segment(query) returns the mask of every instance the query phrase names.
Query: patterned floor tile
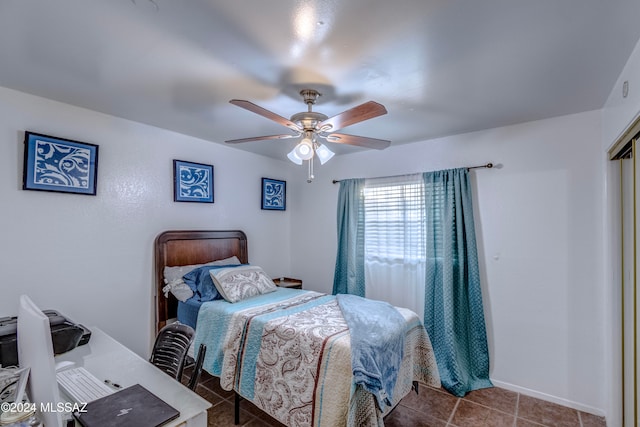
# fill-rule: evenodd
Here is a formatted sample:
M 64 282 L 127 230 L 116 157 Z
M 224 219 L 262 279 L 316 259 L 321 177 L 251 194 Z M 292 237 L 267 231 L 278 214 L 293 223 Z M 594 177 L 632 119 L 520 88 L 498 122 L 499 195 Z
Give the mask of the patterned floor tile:
M 515 416 L 468 401 L 461 399 L 456 408 L 450 425 L 458 427 L 476 427 L 480 426 L 487 427 L 513 427 Z
M 444 390 L 421 386 L 418 394 L 412 392 L 404 398 L 398 406 L 384 419 L 386 427 L 607 427 L 604 418 L 527 396 L 499 388 L 493 388 L 474 391 L 463 398 L 455 397 Z M 218 379 L 207 374 L 203 376 L 196 391 L 213 405 L 208 411 L 208 427 L 234 427 L 234 396 L 232 392 L 225 391 L 220 388 Z M 241 401 L 241 417 L 239 426 L 248 427 L 285 427 L 284 425 L 261 411 L 248 401 Z
M 437 419 L 448 421 L 457 402 L 458 398 L 444 391 L 424 386 L 419 388 L 419 395 L 412 391 L 401 401 L 400 405 L 423 413 Z
M 594 415 L 583 412 L 580 412 L 580 415 L 583 427 L 606 427 L 606 422 L 604 417 Z
M 524 395 L 520 395 L 518 407 L 518 417 L 544 425 L 559 427 L 581 427 L 578 412 L 574 409 L 562 406 L 554 403 L 548 402 Z
M 447 425 L 446 421 L 440 420 L 423 413 L 407 407 L 399 406 L 383 420 L 386 427 L 406 427 L 410 426 L 415 427 L 444 427 Z
M 509 414 L 515 414 L 518 397 L 518 393 L 497 387 L 492 387 L 469 392 L 464 398 L 464 400 L 468 400 Z

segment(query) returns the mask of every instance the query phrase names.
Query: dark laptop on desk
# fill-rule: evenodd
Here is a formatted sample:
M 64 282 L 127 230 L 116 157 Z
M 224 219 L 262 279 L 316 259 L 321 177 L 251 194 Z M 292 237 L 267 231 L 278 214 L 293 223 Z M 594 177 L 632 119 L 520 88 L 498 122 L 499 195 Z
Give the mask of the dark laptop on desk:
M 158 427 L 179 417 L 179 411 L 168 404 L 140 385 L 137 384 L 86 404 L 86 412 L 73 414 L 83 427 Z

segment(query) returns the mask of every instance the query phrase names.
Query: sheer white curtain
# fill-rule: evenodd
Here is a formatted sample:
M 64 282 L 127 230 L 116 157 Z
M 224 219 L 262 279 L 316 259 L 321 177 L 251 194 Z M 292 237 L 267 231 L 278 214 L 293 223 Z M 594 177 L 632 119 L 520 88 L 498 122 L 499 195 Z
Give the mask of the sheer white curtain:
M 385 178 L 366 179 L 364 188 L 365 230 L 365 269 L 366 297 L 386 301 L 396 306 L 405 307 L 415 311 L 422 319 L 424 316 L 426 239 L 424 182 L 421 174 L 415 174 Z

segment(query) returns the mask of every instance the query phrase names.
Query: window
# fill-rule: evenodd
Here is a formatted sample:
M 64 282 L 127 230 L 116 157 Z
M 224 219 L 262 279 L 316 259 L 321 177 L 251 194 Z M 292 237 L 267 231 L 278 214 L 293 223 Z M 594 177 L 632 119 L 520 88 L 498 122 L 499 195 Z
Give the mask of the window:
M 372 180 L 367 180 L 364 190 L 365 222 L 365 259 L 369 261 L 375 261 L 388 264 L 425 262 L 425 214 L 424 185 L 421 175 L 414 176 L 404 176 L 400 182 L 397 178 L 388 178 Z
M 395 305 L 410 308 L 422 317 L 424 306 L 425 269 L 426 253 L 426 230 L 425 187 L 421 174 L 367 180 L 364 187 L 365 251 L 365 274 L 366 296 L 373 299 L 383 300 Z

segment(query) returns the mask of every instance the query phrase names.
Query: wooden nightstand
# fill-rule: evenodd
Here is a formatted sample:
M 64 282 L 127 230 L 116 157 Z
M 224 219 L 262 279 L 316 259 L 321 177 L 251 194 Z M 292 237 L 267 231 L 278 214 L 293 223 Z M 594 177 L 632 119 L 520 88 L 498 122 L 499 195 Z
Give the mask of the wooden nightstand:
M 291 278 L 286 277 L 282 277 L 278 278 L 272 279 L 277 286 L 287 288 L 298 289 L 302 289 L 302 280 L 298 279 Z

